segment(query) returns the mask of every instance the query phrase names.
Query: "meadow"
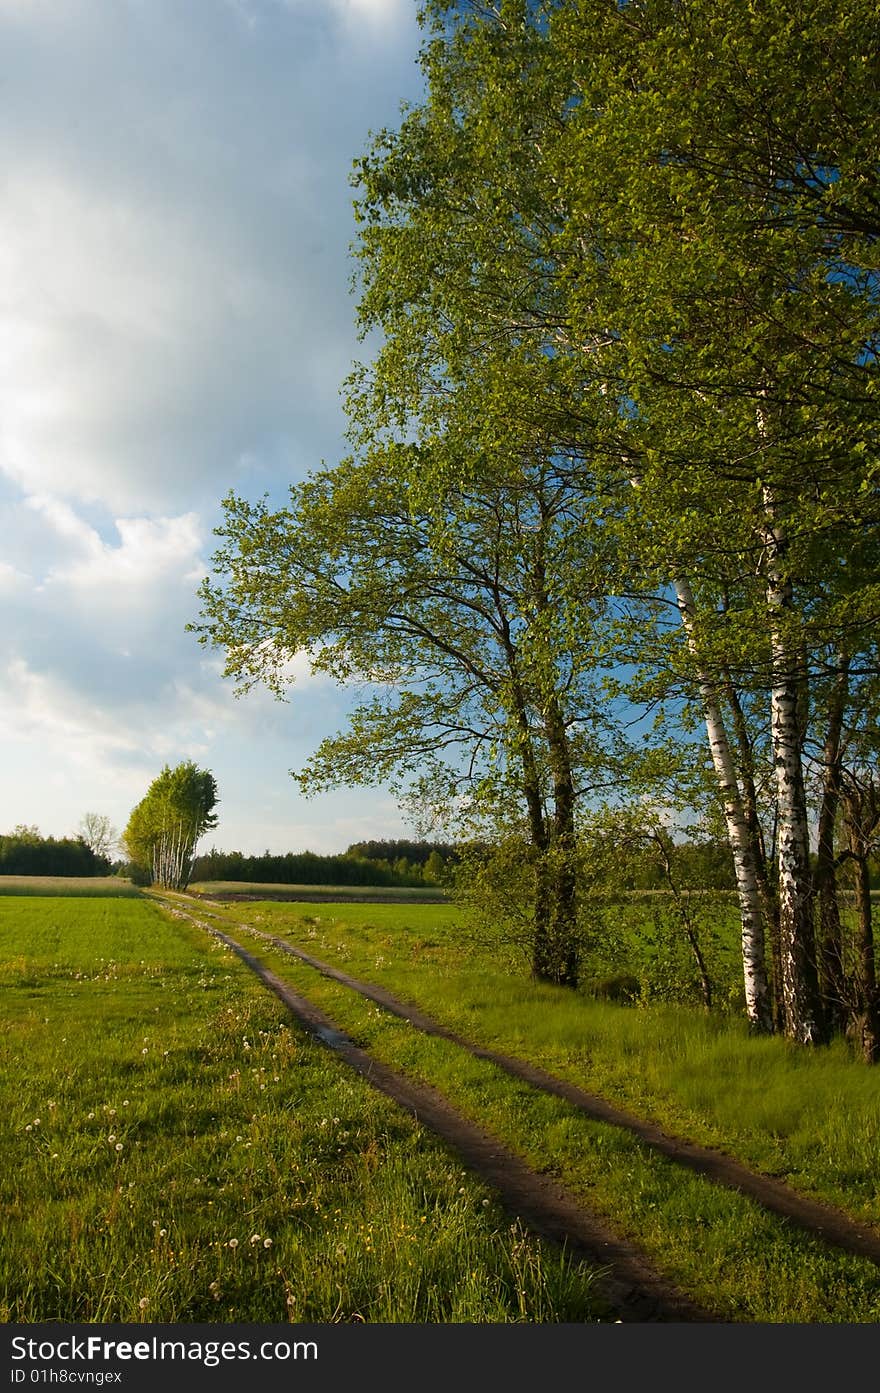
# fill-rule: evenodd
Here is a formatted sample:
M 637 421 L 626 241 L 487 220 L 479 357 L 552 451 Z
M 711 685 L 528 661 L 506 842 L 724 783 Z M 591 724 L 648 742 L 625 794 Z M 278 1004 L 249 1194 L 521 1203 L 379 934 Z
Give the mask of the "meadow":
M 530 1060 L 662 1124 L 668 1131 L 717 1147 L 815 1197 L 836 1204 L 858 1220 L 880 1225 L 877 1160 L 880 1124 L 875 1074 L 850 1057 L 843 1043 L 810 1054 L 779 1040 L 750 1040 L 742 1020 L 664 1004 L 624 1007 L 536 984 L 513 965 L 506 971 L 489 949 L 463 952 L 450 907 L 260 905 L 218 909 L 220 916 L 280 934 L 312 954 L 422 1007 L 470 1039 Z M 553 1174 L 647 1250 L 659 1266 L 724 1319 L 755 1321 L 876 1321 L 880 1316 L 880 1271 L 870 1262 L 840 1254 L 767 1212 L 751 1200 L 683 1171 L 618 1129 L 591 1122 L 565 1102 L 539 1094 L 441 1039 L 430 1038 L 288 956 L 251 941 L 250 948 L 277 973 L 324 1007 L 352 1037 L 379 1057 L 438 1087 L 467 1115 L 477 1118 L 539 1168 Z
M 129 880 L 117 876 L 95 877 L 0 875 L 0 896 L 72 896 L 89 898 L 100 897 L 119 897 L 136 898 L 141 893 Z
M 0 1159 L 3 1240 L 0 1246 L 0 1316 L 4 1321 L 513 1322 L 591 1321 L 609 1313 L 593 1289 L 593 1272 L 527 1234 L 430 1134 L 293 1026 L 288 1015 L 227 949 L 141 898 L 7 897 L 0 900 L 0 956 L 4 1002 L 0 1088 L 6 1126 Z
M 525 1057 L 685 1136 L 723 1149 L 851 1212 L 855 1217 L 880 1225 L 880 1109 L 877 1074 L 852 1056 L 844 1040 L 814 1051 L 799 1049 L 781 1038 L 752 1039 L 740 1016 L 661 1002 L 624 1006 L 592 998 L 588 990 L 575 992 L 534 982 L 517 958 L 487 944 L 462 946 L 453 906 L 425 906 L 414 912 L 392 906 L 334 905 L 302 906 L 266 904 L 235 905 L 217 912 L 287 938 L 318 957 L 385 986 L 475 1040 Z
M 4 1240 L 0 1250 L 0 1317 L 9 1320 L 552 1322 L 612 1319 L 590 1267 L 528 1233 L 449 1149 L 307 1036 L 235 956 L 197 926 L 168 916 L 150 895 L 133 898 L 7 897 L 0 900 L 0 954 L 4 999 L 2 1103 L 10 1124 L 0 1155 Z M 828 1246 L 742 1195 L 684 1169 L 619 1128 L 595 1122 L 564 1101 L 526 1085 L 454 1043 L 431 1037 L 247 931 L 267 931 L 426 1010 L 470 1040 L 530 1060 L 684 1136 L 717 1147 L 880 1228 L 877 1164 L 880 1123 L 875 1076 L 841 1044 L 810 1054 L 778 1040 L 750 1040 L 739 1017 L 655 1001 L 626 1006 L 532 983 L 513 950 L 465 935 L 453 905 L 252 902 L 225 904 L 169 895 L 177 905 L 228 932 L 378 1059 L 436 1090 L 540 1172 L 562 1183 L 720 1321 L 815 1323 L 880 1321 L 880 1268 Z
M 336 902 L 377 902 L 426 903 L 444 901 L 449 897 L 438 887 L 364 886 L 326 886 L 280 882 L 203 881 L 192 883 L 189 888 L 193 894 L 212 896 L 240 896 L 250 898 L 279 898 L 299 902 L 314 900 Z

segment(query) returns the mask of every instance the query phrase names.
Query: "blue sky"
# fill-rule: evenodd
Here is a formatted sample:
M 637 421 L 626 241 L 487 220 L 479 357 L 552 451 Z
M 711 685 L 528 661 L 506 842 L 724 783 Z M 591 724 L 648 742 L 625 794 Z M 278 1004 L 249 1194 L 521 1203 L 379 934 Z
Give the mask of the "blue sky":
M 208 568 L 222 498 L 229 490 L 281 499 L 287 484 L 344 451 L 339 386 L 362 347 L 356 341 L 349 248 L 354 232 L 348 172 L 374 130 L 397 121 L 400 101 L 420 96 L 414 0 L 0 0 L 0 393 L 0 833 L 23 821 L 57 836 L 74 833 L 85 811 L 105 812 L 119 828 L 164 763 L 190 757 L 215 772 L 221 796 L 216 845 L 248 851 L 339 850 L 357 838 L 408 832 L 393 799 L 383 790 L 343 791 L 305 802 L 287 772 L 345 720 L 346 695 L 303 671 L 284 705 L 259 692 L 238 700 L 220 674 L 223 656 L 202 650 L 184 625 L 197 617 L 196 587 Z

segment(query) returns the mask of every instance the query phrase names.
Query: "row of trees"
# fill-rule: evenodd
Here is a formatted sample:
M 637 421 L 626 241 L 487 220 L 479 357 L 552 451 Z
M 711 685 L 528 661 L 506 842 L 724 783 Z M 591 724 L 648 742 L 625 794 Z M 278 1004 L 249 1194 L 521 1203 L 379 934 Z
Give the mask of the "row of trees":
M 357 169 L 362 330 L 382 335 L 377 357 L 354 372 L 346 389 L 353 457 L 295 487 L 284 510 L 230 496 L 213 581 L 203 584 L 200 639 L 226 649 L 229 676 L 282 690 L 291 654 L 308 652 L 315 667 L 372 693 L 297 776 L 306 790 L 387 778 L 448 825 L 456 818 L 520 826 L 533 870 L 533 972 L 569 985 L 579 980 L 577 845 L 599 802 L 718 821 L 731 851 L 740 912 L 746 1009 L 752 1029 L 815 1044 L 849 1022 L 872 1061 L 880 1047 L 868 866 L 880 825 L 878 754 L 878 274 L 880 117 L 873 0 L 744 6 L 737 0 L 512 0 L 453 4 L 432 0 L 424 7 L 426 99 L 376 139 Z M 854 918 L 841 909 L 844 869 L 855 894 Z
M 341 855 L 322 855 L 307 851 L 299 853 L 248 855 L 236 851 L 226 852 L 212 849 L 196 857 L 192 869 L 192 878 L 196 880 L 221 880 L 287 884 L 401 886 L 437 885 L 443 880 L 444 860 L 437 852 L 430 852 L 422 865 L 403 856 L 368 857 L 350 849 Z
M 82 832 L 76 837 L 57 838 L 42 835 L 36 826 L 19 824 L 10 834 L 0 835 L 0 875 L 81 876 L 98 876 L 107 874 L 112 868 L 111 859 L 102 842 L 92 846 Z

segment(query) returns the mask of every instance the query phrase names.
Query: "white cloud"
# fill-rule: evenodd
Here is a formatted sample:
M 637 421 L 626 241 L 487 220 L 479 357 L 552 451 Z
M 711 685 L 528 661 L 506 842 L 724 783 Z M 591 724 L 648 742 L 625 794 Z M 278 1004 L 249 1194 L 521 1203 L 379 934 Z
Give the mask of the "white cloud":
M 412 8 L 408 0 L 332 0 L 346 18 L 357 21 L 366 21 L 372 25 L 381 25 L 386 33 L 389 25 L 393 26 L 403 24 Z
M 237 480 L 242 456 L 281 462 L 286 475 L 298 475 L 341 448 L 340 384 L 357 352 L 346 250 L 354 231 L 347 172 L 375 124 L 394 114 L 412 41 L 415 7 L 406 0 L 337 0 L 329 6 L 239 3 L 256 23 L 243 31 L 229 7 L 183 8 L 162 0 L 110 9 L 92 0 L 59 0 L 58 6 L 0 10 L 6 66 L 0 133 L 0 371 L 4 388 L 0 422 L 0 470 L 24 490 L 102 502 L 119 511 L 160 511 L 216 501 Z M 382 44 L 348 44 L 348 31 L 380 33 Z M 400 88 L 387 85 L 392 72 L 401 72 Z
M 28 583 L 29 577 L 10 562 L 0 560 L 0 594 L 10 596 Z
M 0 723 L 16 728 L 19 741 L 38 741 L 47 753 L 64 749 L 65 759 L 76 765 L 90 767 L 97 763 L 105 764 L 120 754 L 134 756 L 141 747 L 140 734 L 125 721 L 109 719 L 107 709 L 83 698 L 55 676 L 34 671 L 23 657 L 15 656 L 6 665 L 0 690 Z
M 195 757 L 221 773 L 234 837 L 247 848 L 251 820 L 269 845 L 315 823 L 324 850 L 339 845 L 332 819 L 344 817 L 346 798 L 305 811 L 286 772 L 343 720 L 344 699 L 300 657 L 289 707 L 256 693 L 236 703 L 217 654 L 206 655 L 184 625 L 197 617 L 196 585 L 206 570 L 210 530 L 227 491 L 282 493 L 288 482 L 343 449 L 339 386 L 357 352 L 347 246 L 354 232 L 347 172 L 373 130 L 395 120 L 400 100 L 417 91 L 415 4 L 406 0 L 239 0 L 190 6 L 167 0 L 0 0 L 4 76 L 0 103 L 0 480 L 0 762 L 0 826 L 26 820 L 61 834 L 91 806 L 122 820 L 165 760 Z M 381 835 L 383 821 L 358 828 Z
M 169 581 L 189 589 L 204 573 L 204 565 L 200 553 L 202 541 L 201 529 L 197 516 L 191 513 L 171 518 L 121 518 L 114 521 L 120 543 L 103 543 L 96 533 L 91 533 L 95 543 L 84 556 L 50 570 L 45 584 L 67 591 L 76 603 L 100 603 L 103 610 L 125 608 L 130 615 L 144 605 L 153 606 L 155 588 Z

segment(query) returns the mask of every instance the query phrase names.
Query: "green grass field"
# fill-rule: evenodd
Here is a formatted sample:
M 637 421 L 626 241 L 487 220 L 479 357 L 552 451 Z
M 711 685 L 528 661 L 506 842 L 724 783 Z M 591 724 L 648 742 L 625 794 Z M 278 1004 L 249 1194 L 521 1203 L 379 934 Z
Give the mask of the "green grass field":
M 162 913 L 149 898 L 6 897 L 0 900 L 0 956 L 5 1003 L 0 1101 L 10 1125 L 0 1151 L 3 1232 L 0 1247 L 0 1316 L 6 1320 L 333 1321 L 581 1321 L 607 1317 L 588 1271 L 522 1232 L 441 1144 L 300 1032 L 241 963 L 206 934 Z M 531 983 L 521 965 L 471 941 L 464 952 L 455 909 L 449 905 L 263 903 L 194 909 L 283 934 L 308 951 L 419 1004 L 470 1038 L 521 1055 L 699 1141 L 714 1144 L 872 1223 L 880 1223 L 877 1162 L 880 1122 L 874 1073 L 848 1057 L 844 1046 L 809 1054 L 777 1040 L 750 1041 L 740 1019 L 665 1005 L 623 1007 Z M 526 1086 L 448 1042 L 433 1039 L 240 930 L 251 951 L 322 1007 L 375 1056 L 435 1087 L 533 1165 L 557 1178 L 647 1251 L 659 1269 L 723 1319 L 753 1322 L 875 1322 L 880 1319 L 880 1269 L 798 1232 L 748 1199 L 684 1171 L 617 1129 L 591 1122 L 569 1105 Z
M 312 896 L 339 902 L 360 901 L 415 903 L 446 900 L 446 893 L 438 887 L 327 886 L 323 885 L 278 883 L 254 883 L 239 881 L 202 881 L 192 883 L 189 888 L 192 893 L 199 895 L 240 895 L 259 898 L 281 896 L 290 900 L 307 900 Z
M 593 1320 L 605 1312 L 592 1287 L 592 1274 L 524 1233 L 442 1146 L 390 1102 L 290 1025 L 288 1015 L 233 955 L 205 935 L 163 915 L 148 900 L 7 897 L 0 901 L 0 959 L 4 1004 L 0 1101 L 6 1125 L 0 1150 L 0 1317 L 6 1321 L 240 1321 L 541 1322 Z
M 698 1141 L 724 1149 L 850 1211 L 855 1216 L 880 1225 L 880 1112 L 877 1073 L 854 1058 L 843 1041 L 816 1051 L 802 1050 L 779 1038 L 750 1039 L 743 1018 L 665 1004 L 623 1007 L 532 981 L 522 965 L 487 946 L 461 946 L 453 907 L 427 906 L 414 911 L 394 906 L 313 905 L 299 906 L 264 903 L 231 906 L 223 913 L 266 931 L 279 932 L 314 955 L 385 986 L 473 1038 L 530 1059 Z
M 778 1040 L 750 1040 L 742 1021 L 669 1006 L 623 1008 L 532 983 L 522 972 L 504 971 L 490 955 L 461 954 L 450 908 L 262 905 L 229 907 L 229 916 L 286 936 L 309 952 L 396 992 L 472 1038 L 530 1059 L 661 1122 L 668 1129 L 722 1149 L 874 1224 L 880 1224 L 879 1176 L 880 1120 L 875 1073 L 849 1057 L 843 1045 L 810 1054 Z M 871 1264 L 830 1252 L 745 1199 L 683 1172 L 618 1131 L 591 1123 L 563 1103 L 542 1097 L 444 1042 L 430 1039 L 307 968 L 259 944 L 257 954 L 329 1011 L 359 1043 L 443 1090 L 463 1110 L 483 1121 L 536 1164 L 548 1168 L 649 1249 L 666 1271 L 729 1318 L 757 1321 L 874 1321 L 880 1318 L 880 1271 Z
M 0 895 L 21 896 L 25 895 L 42 897 L 54 895 L 92 897 L 136 897 L 141 893 L 129 880 L 114 876 L 100 877 L 22 876 L 0 875 Z

